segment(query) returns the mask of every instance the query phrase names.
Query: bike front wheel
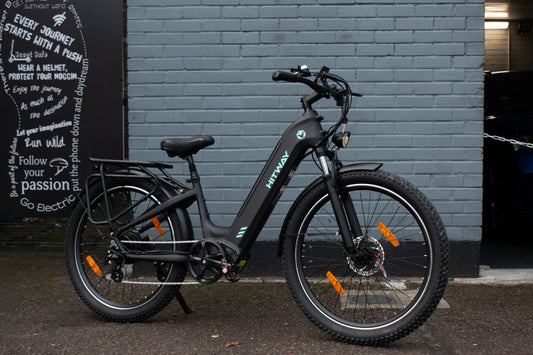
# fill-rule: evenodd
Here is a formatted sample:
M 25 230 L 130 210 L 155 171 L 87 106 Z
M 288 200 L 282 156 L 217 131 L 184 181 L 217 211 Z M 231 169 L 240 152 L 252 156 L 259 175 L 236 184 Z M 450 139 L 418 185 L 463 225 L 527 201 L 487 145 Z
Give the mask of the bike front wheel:
M 432 313 L 442 297 L 448 279 L 448 243 L 443 225 L 435 209 L 423 194 L 408 182 L 394 175 L 380 171 L 352 171 L 340 175 L 338 179 L 339 192 L 349 196 L 343 200 L 354 208 L 344 208 L 356 215 L 362 230 L 362 235 L 353 235 L 353 241 L 361 256 L 357 258 L 346 253 L 325 183 L 319 183 L 303 192 L 288 217 L 283 233 L 283 267 L 292 295 L 306 315 L 319 327 L 335 337 L 344 341 L 366 345 L 376 345 L 393 341 L 410 333 L 422 324 Z
M 110 236 L 113 232 L 155 206 L 160 204 L 168 198 L 161 189 L 154 189 L 154 185 L 144 179 L 136 178 L 111 178 L 106 181 L 106 194 L 101 184 L 97 184 L 88 190 L 90 205 L 86 206 L 86 198 L 82 199 L 74 209 L 67 232 L 66 245 L 67 266 L 72 283 L 80 298 L 94 311 L 108 320 L 122 322 L 132 322 L 141 321 L 159 312 L 171 301 L 177 290 L 176 282 L 184 280 L 187 265 L 147 261 L 131 260 L 117 258 L 112 251 L 117 248 Z M 118 237 L 124 245 L 134 253 L 158 252 L 156 250 L 167 252 L 178 251 L 179 245 L 174 243 L 182 239 L 179 222 L 175 211 L 160 214 L 153 219 L 122 233 Z M 107 222 L 110 215 L 113 220 L 113 229 Z

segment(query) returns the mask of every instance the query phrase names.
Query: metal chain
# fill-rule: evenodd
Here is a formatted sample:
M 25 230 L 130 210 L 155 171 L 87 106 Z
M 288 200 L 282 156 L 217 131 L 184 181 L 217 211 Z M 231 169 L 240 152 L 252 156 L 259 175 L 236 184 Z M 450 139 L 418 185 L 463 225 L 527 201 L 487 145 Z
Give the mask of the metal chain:
M 510 144 L 522 146 L 528 148 L 533 149 L 533 143 L 529 143 L 518 141 L 516 140 L 494 135 L 490 135 L 484 132 L 483 137 L 485 138 L 489 138 L 497 141 L 510 143 Z
M 166 286 L 166 285 L 170 286 L 185 285 L 193 285 L 200 284 L 200 282 L 194 281 L 173 282 L 153 281 L 137 281 L 123 280 L 119 282 L 121 283 L 128 284 L 151 285 L 162 285 Z
M 153 240 L 145 241 L 125 240 L 121 240 L 121 243 L 126 244 L 190 244 L 198 242 L 200 240 L 195 240 L 175 241 L 157 241 Z

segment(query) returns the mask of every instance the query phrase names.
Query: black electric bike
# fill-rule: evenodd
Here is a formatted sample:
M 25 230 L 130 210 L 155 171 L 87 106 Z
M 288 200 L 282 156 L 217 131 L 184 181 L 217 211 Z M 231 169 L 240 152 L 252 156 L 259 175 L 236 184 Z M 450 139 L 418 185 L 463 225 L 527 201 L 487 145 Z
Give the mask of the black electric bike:
M 275 148 L 231 226 L 222 228 L 210 220 L 193 155 L 215 141 L 209 136 L 162 139 L 161 148 L 171 157 L 177 156 L 187 161 L 190 172 L 189 185 L 176 180 L 166 171 L 171 165 L 161 163 L 120 160 L 90 159 L 95 173 L 89 176 L 72 214 L 66 241 L 66 258 L 71 281 L 81 299 L 94 311 L 110 321 L 129 322 L 141 321 L 159 312 L 175 297 L 189 310 L 179 290 L 180 285 L 191 283 L 210 284 L 224 277 L 230 281 L 238 281 L 240 272 L 250 257 L 250 249 L 301 161 L 310 154 L 322 174 L 303 190 L 290 209 L 280 231 L 278 248 L 287 282 L 294 298 L 307 317 L 323 330 L 342 341 L 374 345 L 392 341 L 408 334 L 421 325 L 436 308 L 444 292 L 448 276 L 448 244 L 444 226 L 434 207 L 424 195 L 406 180 L 381 170 L 380 163 L 342 164 L 338 156 L 339 150 L 347 146 L 350 136 L 345 127 L 353 96 L 362 96 L 352 92 L 347 82 L 324 67 L 315 74 L 303 66 L 289 72 L 275 71 L 272 80 L 303 83 L 312 89 L 312 93 L 301 98 L 304 114 L 288 127 Z M 333 98 L 341 109 L 341 117 L 327 131 L 320 126 L 323 118 L 310 106 L 322 98 Z M 195 240 L 187 210 L 196 201 L 203 236 Z

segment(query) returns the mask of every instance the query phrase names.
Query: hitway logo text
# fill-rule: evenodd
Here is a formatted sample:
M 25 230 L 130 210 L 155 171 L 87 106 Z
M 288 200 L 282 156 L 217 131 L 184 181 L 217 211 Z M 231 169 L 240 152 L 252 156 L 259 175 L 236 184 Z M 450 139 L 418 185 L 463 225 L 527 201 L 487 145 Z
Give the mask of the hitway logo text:
M 268 183 L 266 185 L 267 188 L 270 189 L 281 171 L 287 160 L 289 156 L 288 152 L 286 150 L 284 154 L 281 158 L 276 168 L 269 179 Z

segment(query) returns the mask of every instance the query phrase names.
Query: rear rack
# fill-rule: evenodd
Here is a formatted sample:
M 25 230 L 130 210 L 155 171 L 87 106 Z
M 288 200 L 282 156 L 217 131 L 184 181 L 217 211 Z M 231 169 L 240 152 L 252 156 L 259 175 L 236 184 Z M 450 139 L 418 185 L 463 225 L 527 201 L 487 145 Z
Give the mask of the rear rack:
M 125 167 L 132 167 L 130 166 L 139 167 L 153 168 L 164 169 L 170 169 L 174 166 L 167 164 L 156 162 L 137 161 L 123 160 L 103 159 L 91 157 L 90 156 L 89 161 L 94 164 L 93 167 L 95 171 L 98 167 L 98 165 L 111 165 Z
M 89 221 L 96 225 L 108 224 L 111 230 L 116 233 L 118 228 L 113 224 L 119 219 L 152 196 L 158 189 L 162 182 L 167 186 L 177 190 L 181 193 L 190 189 L 189 187 L 174 179 L 165 170 L 173 167 L 172 165 L 163 163 L 155 162 L 121 160 L 89 158 L 92 169 L 98 172 L 88 176 L 85 183 L 86 199 L 86 206 L 81 195 L 79 198 L 87 212 Z M 106 180 L 111 178 L 124 178 L 147 179 L 152 182 L 153 187 L 146 196 L 122 210 L 115 212 L 112 216 L 111 202 L 108 195 L 108 188 L 106 184 Z M 105 204 L 105 219 L 96 220 L 91 207 L 91 198 L 88 192 L 90 186 L 98 182 L 98 179 L 102 185 Z M 148 168 L 158 169 L 164 176 L 158 176 Z

